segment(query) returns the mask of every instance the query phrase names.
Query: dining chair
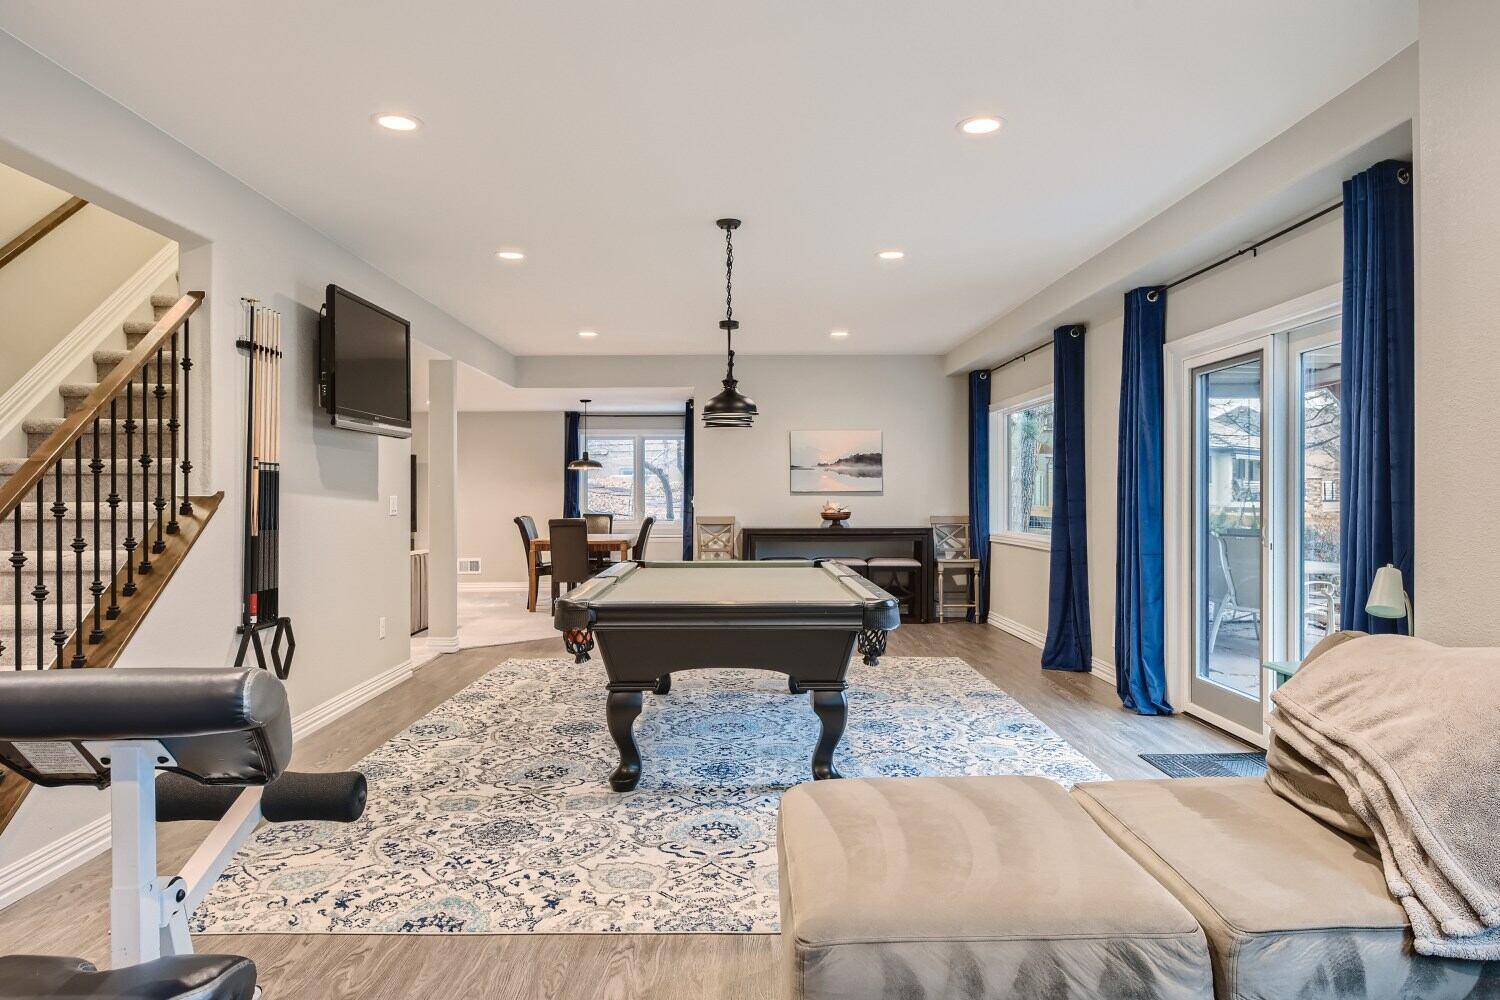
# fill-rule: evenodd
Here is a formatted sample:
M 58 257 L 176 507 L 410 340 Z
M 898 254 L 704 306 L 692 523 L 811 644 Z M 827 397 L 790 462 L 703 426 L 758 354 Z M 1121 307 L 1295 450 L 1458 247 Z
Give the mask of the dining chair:
M 605 534 L 613 531 L 613 514 L 605 513 L 591 513 L 582 515 L 587 524 L 588 534 Z
M 534 520 L 530 515 L 520 515 L 513 519 L 520 532 L 523 548 L 523 555 L 528 564 L 528 611 L 535 611 L 540 575 L 551 575 L 551 566 L 543 557 L 543 553 L 533 553 L 532 542 L 539 537 Z
M 559 596 L 561 585 L 566 584 L 569 589 L 589 579 L 595 573 L 590 564 L 588 541 L 588 525 L 584 518 L 549 519 L 549 532 L 551 555 L 551 595 L 554 603 Z
M 655 518 L 649 516 L 644 518 L 640 526 L 639 532 L 632 548 L 631 555 L 632 560 L 639 562 L 644 561 L 647 545 L 652 528 L 654 524 Z

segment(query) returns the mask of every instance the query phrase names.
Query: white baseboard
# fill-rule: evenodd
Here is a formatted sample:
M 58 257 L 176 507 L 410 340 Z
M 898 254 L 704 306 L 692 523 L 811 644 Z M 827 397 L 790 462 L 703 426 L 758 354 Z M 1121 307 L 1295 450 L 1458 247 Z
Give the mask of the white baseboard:
M 0 869 L 0 908 L 7 907 L 108 850 L 110 843 L 110 816 L 104 815 Z
M 1045 633 L 1008 618 L 999 615 L 992 611 L 988 616 L 988 623 L 992 626 L 998 628 L 1039 648 L 1043 648 L 1045 644 Z
M 0 396 L 0 438 L 15 431 L 77 367 L 87 361 L 93 352 L 112 334 L 120 331 L 124 322 L 154 292 L 177 272 L 178 248 L 176 242 L 169 242 L 135 273 L 123 283 Z
M 427 649 L 440 653 L 446 653 L 455 652 L 462 648 L 458 636 L 448 637 L 424 636 L 422 639 Z
M 75 869 L 110 848 L 110 817 L 105 815 L 0 869 L 0 908 L 4 908 Z M 312 734 L 413 675 L 412 661 L 407 660 L 294 717 L 292 727 L 294 743 Z
M 523 582 L 459 582 L 457 586 L 458 591 L 462 593 L 508 592 L 524 592 L 528 590 L 528 583 Z
M 1117 687 L 1117 675 L 1115 666 L 1095 656 L 1092 660 L 1092 674 L 1113 688 Z
M 1038 648 L 1045 648 L 1045 633 L 992 612 L 988 616 L 988 624 L 1019 638 Z M 1116 672 L 1113 665 L 1097 657 L 1092 657 L 1090 674 L 1113 687 L 1116 687 Z
M 408 659 L 346 691 L 295 717 L 292 724 L 294 742 L 312 734 L 387 690 L 413 676 L 412 660 Z

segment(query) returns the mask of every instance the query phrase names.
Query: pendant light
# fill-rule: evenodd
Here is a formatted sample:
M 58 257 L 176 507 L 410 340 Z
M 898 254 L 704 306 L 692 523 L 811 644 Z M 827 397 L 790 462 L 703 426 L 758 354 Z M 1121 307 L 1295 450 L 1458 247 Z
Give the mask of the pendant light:
M 590 458 L 586 447 L 587 437 L 587 409 L 590 399 L 583 399 L 579 401 L 583 404 L 582 425 L 582 437 L 585 445 L 580 458 L 569 462 L 566 467 L 568 471 L 580 471 L 597 470 L 602 468 L 602 464 Z
M 706 403 L 702 410 L 704 426 L 709 428 L 728 427 L 750 427 L 758 413 L 755 402 L 737 390 L 737 382 L 734 376 L 734 352 L 732 344 L 733 333 L 740 325 L 733 319 L 732 304 L 732 275 L 733 261 L 732 234 L 741 224 L 739 219 L 726 218 L 717 220 L 716 225 L 724 231 L 726 251 L 726 316 L 718 325 L 726 332 L 727 354 L 727 368 L 722 391 Z

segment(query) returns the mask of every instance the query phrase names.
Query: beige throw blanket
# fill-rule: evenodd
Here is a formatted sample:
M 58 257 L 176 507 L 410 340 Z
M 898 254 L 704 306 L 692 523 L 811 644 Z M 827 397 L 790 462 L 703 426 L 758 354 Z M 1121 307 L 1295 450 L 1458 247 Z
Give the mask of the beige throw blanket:
M 1340 643 L 1310 661 L 1274 693 L 1273 735 L 1336 781 L 1378 845 L 1389 889 L 1408 912 L 1418 953 L 1463 959 L 1500 960 L 1500 648 L 1445 648 L 1422 640 L 1396 636 L 1367 636 Z

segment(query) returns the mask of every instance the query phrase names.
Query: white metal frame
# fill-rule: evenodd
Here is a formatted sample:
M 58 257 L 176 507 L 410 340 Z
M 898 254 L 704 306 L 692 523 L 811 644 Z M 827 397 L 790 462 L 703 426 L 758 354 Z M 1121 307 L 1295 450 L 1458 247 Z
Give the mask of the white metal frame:
M 110 769 L 112 879 L 111 898 L 111 966 L 117 969 L 169 956 L 193 953 L 187 919 L 210 890 L 242 844 L 261 821 L 261 787 L 246 787 L 176 876 L 164 878 L 158 874 L 156 831 L 156 771 L 177 763 L 161 743 L 155 740 L 87 741 L 83 748 Z
M 1257 745 L 1266 746 L 1264 716 L 1269 712 L 1272 684 L 1265 670 L 1261 674 L 1261 727 L 1255 731 L 1191 702 L 1190 685 L 1197 642 L 1194 589 L 1196 484 L 1194 442 L 1194 370 L 1256 350 L 1265 350 L 1263 402 L 1262 541 L 1267 556 L 1262 581 L 1262 630 L 1267 639 L 1269 660 L 1288 657 L 1288 590 L 1285 579 L 1291 562 L 1277 557 L 1277 546 L 1286 546 L 1295 527 L 1290 512 L 1291 477 L 1279 473 L 1297 430 L 1287 428 L 1286 380 L 1278 375 L 1289 365 L 1287 332 L 1338 316 L 1342 307 L 1342 284 L 1335 284 L 1273 307 L 1169 343 L 1164 347 L 1164 537 L 1166 610 L 1165 653 L 1170 701 L 1182 709 Z
M 992 446 L 991 454 L 999 459 L 991 468 L 992 499 L 990 540 L 1047 551 L 1050 547 L 1050 535 L 1010 530 L 1008 521 L 1010 457 L 1009 448 L 1008 417 L 1012 413 L 1054 399 L 1054 386 L 1049 384 L 1006 399 L 990 410 L 992 443 L 998 437 L 998 448 Z

